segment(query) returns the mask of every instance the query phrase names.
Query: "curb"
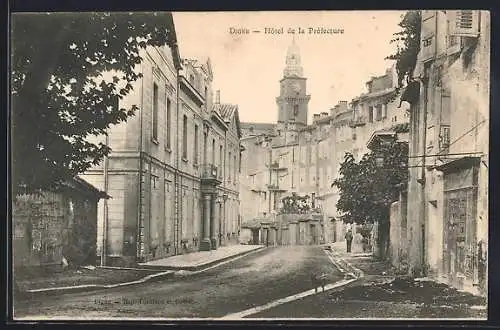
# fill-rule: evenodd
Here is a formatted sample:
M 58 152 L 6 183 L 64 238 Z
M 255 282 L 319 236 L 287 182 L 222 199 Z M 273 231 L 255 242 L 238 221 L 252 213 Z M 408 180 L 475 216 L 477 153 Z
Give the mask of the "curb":
M 71 293 L 76 293 L 81 292 L 88 291 L 88 289 L 106 289 L 118 287 L 144 283 L 149 281 L 161 279 L 170 278 L 174 276 L 174 271 L 165 271 L 146 276 L 138 280 L 113 284 L 87 284 L 85 285 L 71 286 L 50 288 L 32 289 L 21 292 L 21 294 L 54 293 L 58 292 Z
M 229 262 L 240 257 L 265 249 L 265 246 L 252 250 L 243 252 L 220 259 L 200 265 L 188 267 L 179 267 L 181 268 L 172 267 L 167 270 L 164 268 L 135 268 L 135 270 L 141 269 L 144 270 L 155 270 L 162 271 L 157 273 L 146 276 L 138 280 L 113 284 L 88 284 L 84 285 L 60 287 L 50 288 L 32 289 L 24 291 L 18 293 L 19 296 L 34 294 L 47 294 L 64 292 L 62 293 L 75 293 L 87 291 L 90 289 L 98 290 L 103 289 L 107 289 L 144 283 L 159 279 L 172 278 L 176 275 L 176 271 L 184 270 L 185 271 L 190 271 L 198 273 L 216 266 L 223 263 Z M 113 267 L 113 269 L 123 269 L 118 267 Z M 109 266 L 104 268 L 110 268 Z
M 290 296 L 275 300 L 266 304 L 259 306 L 253 307 L 249 309 L 234 313 L 229 314 L 217 319 L 224 320 L 236 320 L 244 318 L 248 316 L 256 314 L 286 303 L 305 298 L 306 297 L 315 295 L 321 292 L 314 289 L 311 289 L 306 291 L 295 294 Z M 343 279 L 336 282 L 325 285 L 325 290 L 320 293 L 345 286 L 357 280 L 355 277 L 350 279 Z
M 141 269 L 150 270 L 178 271 L 184 271 L 197 272 L 232 259 L 262 250 L 267 247 L 263 246 L 252 250 L 245 251 L 219 259 L 205 263 L 193 266 L 164 266 L 144 265 L 140 266 Z
M 348 273 L 345 275 L 349 275 L 354 278 L 359 279 L 363 278 L 365 275 L 363 271 L 354 266 L 349 262 L 343 258 L 340 254 L 333 249 L 331 250 L 326 250 L 327 249 L 324 250 L 326 254 L 332 257 L 331 260 L 334 264 L 341 272 L 342 273 Z
M 210 266 L 196 271 L 180 270 L 174 272 L 174 276 L 181 276 L 179 277 L 195 275 L 206 271 L 215 268 L 224 264 L 232 262 L 251 254 L 254 253 L 264 250 L 266 248 L 265 246 L 260 248 L 249 251 L 236 255 L 235 255 L 230 258 L 225 258 L 225 260 L 220 259 L 218 262 Z

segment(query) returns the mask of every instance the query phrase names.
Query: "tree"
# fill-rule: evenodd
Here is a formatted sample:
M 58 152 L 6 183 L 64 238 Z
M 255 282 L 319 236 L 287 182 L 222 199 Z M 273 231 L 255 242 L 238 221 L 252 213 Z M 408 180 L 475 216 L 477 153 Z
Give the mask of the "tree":
M 331 184 L 339 189 L 339 198 L 337 202 L 337 209 L 343 213 L 341 218 L 344 222 L 362 224 L 378 222 L 379 228 L 379 237 L 383 240 L 388 237 L 389 225 L 389 215 L 390 205 L 399 198 L 399 193 L 407 183 L 408 177 L 407 163 L 408 157 L 408 144 L 394 140 L 388 143 L 380 144 L 375 150 L 365 154 L 358 163 L 351 153 L 346 153 L 344 160 L 340 167 L 340 176 Z M 383 164 L 377 167 L 376 159 L 379 154 L 383 159 Z
M 398 76 L 398 83 L 394 97 L 399 94 L 400 90 L 411 82 L 413 78 L 413 73 L 415 69 L 420 48 L 421 20 L 421 11 L 417 10 L 413 11 L 408 11 L 403 15 L 399 25 L 401 27 L 401 31 L 394 33 L 394 38 L 389 42 L 397 44 L 396 52 L 386 57 L 386 59 L 392 60 L 396 60 L 396 68 Z
M 12 157 L 12 182 L 15 194 L 21 184 L 29 191 L 54 188 L 61 182 L 98 164 L 111 150 L 106 144 L 89 141 L 91 136 L 103 136 L 110 126 L 124 121 L 139 108 L 135 105 L 125 108 L 118 108 L 118 102 L 132 90 L 132 83 L 142 76 L 135 69 L 141 62 L 140 50 L 150 46 L 174 45 L 175 35 L 171 13 L 58 13 L 16 14 L 12 16 L 12 69 L 11 74 L 12 102 L 11 121 Z M 105 79 L 104 72 L 112 72 L 110 79 Z
M 307 213 L 310 209 L 309 200 L 310 197 L 307 195 L 301 196 L 296 193 L 291 193 L 293 195 L 282 198 L 281 203 L 282 201 L 282 206 L 279 213 L 286 214 L 303 214 Z

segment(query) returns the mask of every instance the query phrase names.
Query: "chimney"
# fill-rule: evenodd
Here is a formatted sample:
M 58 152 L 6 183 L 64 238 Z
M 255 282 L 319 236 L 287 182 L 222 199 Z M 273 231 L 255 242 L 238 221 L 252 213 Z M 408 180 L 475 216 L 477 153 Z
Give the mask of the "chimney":
M 346 111 L 347 109 L 347 101 L 340 101 L 339 104 L 340 111 Z
M 220 104 L 220 90 L 217 90 L 216 93 L 216 97 L 215 104 Z
M 320 114 L 314 114 L 313 117 L 313 122 L 314 122 L 320 118 Z
M 321 118 L 329 117 L 327 116 L 330 115 L 326 112 L 321 112 Z

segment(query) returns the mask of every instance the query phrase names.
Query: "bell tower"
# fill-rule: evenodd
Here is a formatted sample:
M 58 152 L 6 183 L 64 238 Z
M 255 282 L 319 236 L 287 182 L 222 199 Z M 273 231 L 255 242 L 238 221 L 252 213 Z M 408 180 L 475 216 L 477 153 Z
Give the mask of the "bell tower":
M 303 70 L 301 63 L 300 50 L 294 39 L 288 48 L 286 56 L 285 67 L 283 71 L 283 77 L 280 81 L 280 94 L 276 99 L 278 110 L 278 123 L 285 127 L 292 126 L 298 127 L 307 125 L 308 105 L 311 96 L 306 94 L 306 78 L 304 77 Z

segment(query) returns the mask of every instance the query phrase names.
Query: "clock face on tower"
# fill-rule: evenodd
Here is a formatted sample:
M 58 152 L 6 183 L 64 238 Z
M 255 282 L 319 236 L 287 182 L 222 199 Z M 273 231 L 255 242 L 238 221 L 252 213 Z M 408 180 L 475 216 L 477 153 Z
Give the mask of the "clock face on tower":
M 293 91 L 297 93 L 299 93 L 301 89 L 300 84 L 297 82 L 295 82 L 292 86 Z

